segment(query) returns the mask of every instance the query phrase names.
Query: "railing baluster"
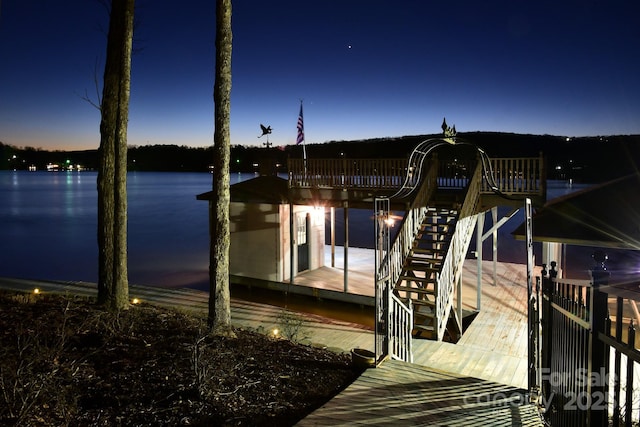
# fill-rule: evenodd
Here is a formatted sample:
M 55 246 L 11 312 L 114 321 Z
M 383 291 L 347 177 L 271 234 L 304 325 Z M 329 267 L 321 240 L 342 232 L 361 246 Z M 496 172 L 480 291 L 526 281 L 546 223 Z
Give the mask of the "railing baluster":
M 409 165 L 407 159 L 347 159 L 343 157 L 336 159 L 289 159 L 287 164 L 289 172 L 289 187 L 294 188 L 322 187 L 343 188 L 375 188 L 397 190 L 402 184 L 407 174 Z M 496 183 L 501 192 L 511 193 L 542 194 L 543 190 L 541 181 L 542 169 L 542 157 L 534 158 L 498 158 L 490 159 Z M 470 166 L 462 161 L 457 161 L 449 164 L 443 161 L 438 173 L 441 186 L 458 188 L 466 186 L 469 181 Z M 492 192 L 484 179 L 479 191 L 483 193 Z M 412 186 L 416 184 L 418 176 L 414 173 L 411 177 Z
M 633 399 L 634 361 L 627 357 L 626 360 L 627 366 L 625 404 L 625 425 L 630 427 L 632 425 Z M 628 342 L 627 344 L 630 350 L 635 350 L 635 327 L 634 327 L 633 318 L 630 322 L 628 329 Z

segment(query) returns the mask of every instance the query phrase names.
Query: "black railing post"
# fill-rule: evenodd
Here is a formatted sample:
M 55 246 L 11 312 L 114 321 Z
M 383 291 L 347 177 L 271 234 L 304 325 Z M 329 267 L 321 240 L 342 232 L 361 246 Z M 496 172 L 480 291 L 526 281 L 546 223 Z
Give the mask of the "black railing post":
M 552 347 L 552 326 L 551 293 L 552 287 L 551 278 L 548 276 L 547 265 L 542 263 L 542 292 L 543 296 L 542 301 L 541 326 L 542 334 L 541 368 L 542 378 L 542 387 L 541 394 L 543 398 L 542 402 L 546 407 L 550 407 L 549 405 L 552 395 L 550 383 L 550 375 Z
M 591 392 L 591 402 L 600 402 L 607 397 L 608 384 L 607 377 L 602 374 L 608 372 L 608 358 L 604 343 L 598 339 L 598 333 L 610 333 L 605 328 L 608 315 L 608 296 L 603 289 L 609 282 L 610 273 L 606 269 L 605 263 L 608 258 L 604 252 L 600 251 L 596 251 L 592 256 L 595 262 L 593 269 L 591 272 L 593 288 L 592 325 L 591 331 L 592 335 L 591 366 L 592 372 L 595 380 Z M 608 424 L 606 405 L 601 404 L 597 407 L 591 408 L 589 416 L 590 426 L 599 426 Z
M 612 419 L 615 426 L 620 425 L 621 409 L 621 394 L 622 384 L 621 380 L 622 376 L 621 363 L 621 350 L 616 349 L 614 356 L 613 392 L 613 412 Z M 623 298 L 619 296 L 616 297 L 615 332 L 614 340 L 619 343 L 623 343 Z
M 626 389 L 625 400 L 625 426 L 632 426 L 633 397 L 634 367 L 635 363 L 627 357 Z M 627 344 L 630 351 L 635 350 L 635 328 L 633 319 L 631 319 L 628 329 L 628 342 Z
M 531 402 L 538 402 L 540 397 L 541 385 L 539 381 L 540 355 L 539 351 L 540 331 L 540 322 L 539 305 L 540 293 L 539 294 L 541 277 L 536 277 L 535 289 L 530 290 L 528 312 L 528 332 L 529 336 L 528 345 L 528 386 Z

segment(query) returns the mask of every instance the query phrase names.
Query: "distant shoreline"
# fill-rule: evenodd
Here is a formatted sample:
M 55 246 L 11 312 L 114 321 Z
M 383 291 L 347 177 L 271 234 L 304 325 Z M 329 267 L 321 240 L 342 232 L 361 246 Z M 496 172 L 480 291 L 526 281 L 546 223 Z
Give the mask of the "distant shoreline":
M 521 134 L 494 132 L 467 132 L 458 134 L 460 139 L 481 147 L 491 157 L 498 158 L 545 157 L 547 179 L 571 179 L 575 182 L 602 182 L 635 172 L 637 166 L 632 160 L 640 158 L 640 135 L 629 135 L 578 137 Z M 174 145 L 131 146 L 128 151 L 128 170 L 133 171 L 166 172 L 208 172 L 213 160 L 213 147 L 197 148 Z M 349 141 L 331 141 L 323 143 L 310 143 L 305 146 L 308 158 L 407 158 L 418 143 L 429 138 L 437 138 L 441 135 L 416 135 L 408 136 Z M 0 170 L 28 170 L 32 165 L 38 170 L 46 170 L 47 164 L 58 164 L 62 168 L 68 165 L 79 165 L 86 170 L 97 170 L 97 149 L 72 151 L 48 151 L 30 147 L 22 148 L 0 143 Z M 303 158 L 302 145 L 291 145 L 279 147 L 243 146 L 231 146 L 230 173 L 253 173 L 259 170 L 259 165 L 267 156 L 282 166 L 282 171 L 286 172 L 287 159 Z

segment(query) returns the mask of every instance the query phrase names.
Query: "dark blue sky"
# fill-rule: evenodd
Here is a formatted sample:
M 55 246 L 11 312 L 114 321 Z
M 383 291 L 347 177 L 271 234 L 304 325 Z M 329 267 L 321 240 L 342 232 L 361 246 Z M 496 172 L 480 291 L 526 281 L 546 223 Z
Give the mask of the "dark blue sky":
M 299 99 L 304 99 L 306 143 L 421 134 L 439 132 L 443 116 L 460 131 L 496 131 L 574 136 L 622 134 L 640 134 L 640 7 L 637 0 L 517 1 L 479 2 L 475 1 L 379 0 L 257 1 L 235 0 L 233 18 L 232 144 L 261 145 L 259 123 L 273 126 L 270 141 L 276 145 L 295 144 Z M 94 78 L 101 80 L 104 64 L 108 15 L 98 0 L 1 0 L 0 29 L 0 142 L 51 149 L 97 148 L 99 141 L 99 112 L 81 97 L 96 99 Z M 215 29 L 214 0 L 137 0 L 136 52 L 133 56 L 129 140 L 132 145 L 173 144 L 196 146 L 211 145 L 213 137 L 213 90 Z

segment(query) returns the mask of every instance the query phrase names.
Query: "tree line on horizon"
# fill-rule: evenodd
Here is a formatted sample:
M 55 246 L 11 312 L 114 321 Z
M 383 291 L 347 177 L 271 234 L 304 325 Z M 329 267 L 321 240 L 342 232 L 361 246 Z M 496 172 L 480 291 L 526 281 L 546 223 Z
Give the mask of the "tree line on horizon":
M 569 138 L 560 136 L 520 134 L 493 132 L 472 132 L 458 134 L 461 139 L 483 148 L 490 157 L 536 157 L 542 154 L 546 160 L 548 179 L 572 179 L 579 182 L 599 182 L 636 172 L 640 165 L 640 135 L 625 135 L 602 137 L 583 137 Z M 194 147 L 174 145 L 148 145 L 144 146 L 129 146 L 128 151 L 128 171 L 189 172 L 209 172 L 213 157 L 213 147 Z M 307 158 L 407 158 L 415 146 L 422 141 L 439 135 L 407 136 L 306 144 Z M 68 161 L 73 164 L 80 164 L 89 170 L 95 170 L 98 162 L 97 150 L 51 151 L 30 147 L 20 148 L 0 143 L 0 170 L 26 170 L 32 164 L 39 170 L 45 170 L 48 163 L 64 164 Z M 303 158 L 302 146 L 293 145 L 280 148 L 236 145 L 231 147 L 230 173 L 252 173 L 260 171 L 259 164 L 269 157 L 278 165 L 278 171 L 286 172 L 287 158 Z

